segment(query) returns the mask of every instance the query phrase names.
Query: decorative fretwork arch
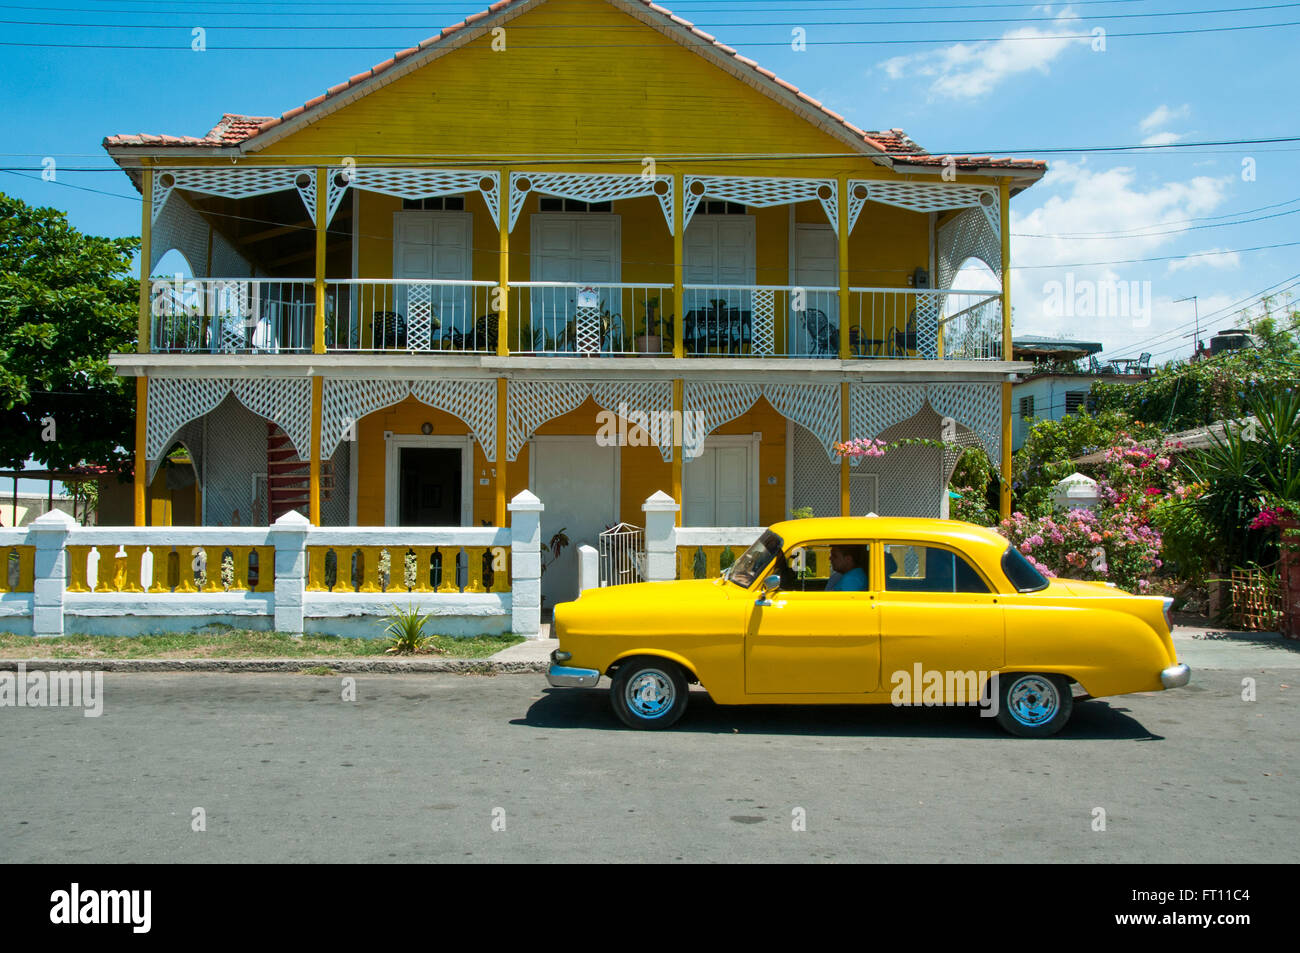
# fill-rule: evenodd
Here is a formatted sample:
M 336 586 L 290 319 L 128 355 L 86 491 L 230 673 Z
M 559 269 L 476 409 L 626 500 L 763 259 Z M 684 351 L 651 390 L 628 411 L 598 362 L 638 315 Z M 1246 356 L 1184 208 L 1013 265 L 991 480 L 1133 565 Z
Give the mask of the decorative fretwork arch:
M 189 168 L 159 168 L 154 171 L 152 195 L 152 221 L 156 222 L 171 193 L 178 189 L 233 199 L 239 199 L 295 189 L 302 199 L 311 220 L 315 223 L 315 173 L 314 169 L 275 167 L 193 167 Z
M 684 452 L 688 457 L 698 455 L 707 437 L 723 424 L 747 412 L 761 395 L 783 416 L 803 426 L 816 436 L 830 458 L 835 458 L 834 445 L 840 438 L 840 405 L 838 384 L 783 384 L 773 383 L 764 385 L 724 382 L 688 382 L 684 385 L 683 410 L 697 422 L 684 430 L 696 439 Z
M 323 386 L 322 419 L 322 457 L 328 459 L 353 426 L 368 414 L 400 402 L 410 396 L 429 406 L 452 414 L 468 426 L 490 463 L 496 461 L 496 429 L 497 407 L 495 380 L 362 380 L 326 379 Z
M 500 172 L 491 171 L 423 168 L 404 168 L 353 166 L 344 169 L 331 171 L 331 189 L 339 178 L 349 187 L 405 199 L 435 198 L 479 191 L 493 219 L 499 226 L 501 218 L 500 199 Z
M 529 194 L 534 192 L 554 197 L 571 199 L 590 203 L 621 200 L 640 197 L 652 197 L 659 201 L 671 235 L 674 227 L 674 201 L 671 175 L 646 176 L 640 174 L 512 172 L 510 184 L 509 230 L 513 230 Z
M 974 208 L 982 212 L 995 237 L 1000 240 L 999 198 L 997 189 L 984 186 L 949 184 L 944 183 L 867 180 L 850 179 L 849 184 L 849 229 L 853 228 L 866 202 L 871 201 L 922 213 Z
M 558 381 L 511 381 L 507 384 L 507 412 L 506 451 L 509 462 L 515 460 L 520 450 L 542 424 L 577 409 L 590 397 L 602 408 L 637 423 L 639 417 L 650 425 L 646 429 L 650 440 L 658 446 L 664 461 L 671 461 L 673 452 L 671 418 L 672 406 L 672 383 L 667 381 L 621 382 Z
M 850 428 L 852 436 L 875 439 L 892 426 L 910 419 L 920 412 L 926 401 L 926 384 L 890 384 L 856 383 L 850 386 Z M 853 464 L 857 465 L 862 461 L 857 459 Z
M 736 202 L 754 207 L 763 208 L 815 200 L 820 203 L 836 233 L 839 229 L 838 202 L 838 182 L 834 179 L 814 179 L 738 176 L 689 176 L 684 176 L 684 226 L 689 224 L 699 203 L 707 198 Z
M 311 384 L 308 378 L 235 379 L 229 378 L 166 378 L 152 377 L 148 379 L 145 458 L 151 461 L 159 459 L 185 424 L 210 412 L 232 393 L 247 409 L 279 425 L 285 432 L 301 459 L 308 459 L 311 445 Z
M 888 429 L 921 413 L 927 403 L 935 413 L 969 429 L 983 446 L 995 468 L 1001 469 L 1001 389 L 999 383 L 950 383 L 912 384 L 854 383 L 850 388 L 850 426 L 853 437 L 877 438 Z
M 964 262 L 971 258 L 981 261 L 1000 279 L 1002 275 L 1001 250 L 1001 239 L 987 215 L 980 208 L 971 208 L 959 213 L 936 230 L 936 253 L 937 265 L 936 288 L 949 289 Z

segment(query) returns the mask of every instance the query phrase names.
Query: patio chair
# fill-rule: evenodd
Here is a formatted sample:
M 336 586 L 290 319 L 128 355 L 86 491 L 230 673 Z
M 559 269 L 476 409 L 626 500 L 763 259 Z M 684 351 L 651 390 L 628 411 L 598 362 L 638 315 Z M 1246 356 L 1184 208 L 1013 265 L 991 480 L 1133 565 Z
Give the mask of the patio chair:
M 1151 364 L 1152 354 L 1148 352 L 1144 352 L 1140 354 L 1136 370 L 1140 373 L 1145 373 L 1151 371 Z
M 498 344 L 499 322 L 497 312 L 480 316 L 476 319 L 473 331 L 465 337 L 463 343 L 467 349 L 475 351 L 483 351 L 495 353 Z
M 802 322 L 807 333 L 812 350 L 813 356 L 832 356 L 838 353 L 837 327 L 830 322 L 825 312 L 818 309 L 809 309 L 802 312 Z
M 402 313 L 391 311 L 378 311 L 373 313 L 372 320 L 372 332 L 374 336 L 374 347 L 382 349 L 405 349 L 407 345 L 407 337 L 405 317 Z

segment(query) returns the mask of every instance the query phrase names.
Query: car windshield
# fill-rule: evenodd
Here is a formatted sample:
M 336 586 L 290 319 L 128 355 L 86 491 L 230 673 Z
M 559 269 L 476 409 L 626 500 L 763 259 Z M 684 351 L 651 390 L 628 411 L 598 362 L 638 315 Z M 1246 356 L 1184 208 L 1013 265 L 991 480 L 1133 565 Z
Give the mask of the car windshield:
M 750 587 L 754 581 L 772 562 L 776 555 L 781 552 L 783 540 L 769 529 L 733 564 L 726 576 L 730 581 L 746 589 Z
M 1012 546 L 1008 546 L 1001 560 L 1002 567 L 1008 579 L 1016 590 L 1023 593 L 1042 590 L 1049 586 L 1049 581 L 1041 574 L 1037 568 Z

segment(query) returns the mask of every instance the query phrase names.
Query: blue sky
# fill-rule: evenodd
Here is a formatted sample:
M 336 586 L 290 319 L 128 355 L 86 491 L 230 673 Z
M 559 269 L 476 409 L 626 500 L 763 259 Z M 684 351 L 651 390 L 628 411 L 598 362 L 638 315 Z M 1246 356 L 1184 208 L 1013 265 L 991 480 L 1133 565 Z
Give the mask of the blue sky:
M 1300 281 L 1300 245 L 1251 251 L 1243 249 L 1300 242 L 1300 143 L 1210 146 L 1117 153 L 1044 153 L 1035 150 L 1285 137 L 1300 134 L 1293 66 L 1300 25 L 1239 29 L 1258 24 L 1300 24 L 1300 4 L 1249 0 L 1119 0 L 1038 6 L 934 0 L 802 0 L 677 0 L 668 6 L 866 128 L 901 127 L 929 150 L 1046 157 L 1053 167 L 1047 178 L 1013 201 L 1015 333 L 1051 333 L 1103 341 L 1110 356 L 1150 351 L 1157 361 L 1190 354 L 1193 303 L 1173 300 L 1196 294 L 1203 328 L 1235 326 L 1241 304 Z M 0 172 L 0 188 L 27 201 L 62 208 L 82 230 L 113 236 L 139 231 L 138 198 L 121 172 L 74 172 L 111 165 L 99 144 L 107 133 L 142 132 L 201 135 L 225 112 L 276 115 L 486 5 L 482 3 L 196 2 L 149 0 L 22 0 L 0 7 L 0 90 L 5 106 L 3 168 L 39 167 L 48 156 L 57 164 L 55 183 Z M 1107 281 L 1124 281 L 1135 294 L 1122 314 L 1063 305 L 1061 292 Z M 206 30 L 206 52 L 190 50 L 193 27 Z M 790 48 L 794 28 L 806 30 L 807 50 Z M 1216 31 L 1152 36 L 1122 35 L 1180 30 Z M 1176 16 L 1186 10 L 1234 12 Z M 306 52 L 302 46 L 347 47 Z M 99 45 L 166 49 L 83 48 Z M 1104 30 L 1104 51 L 1092 36 Z

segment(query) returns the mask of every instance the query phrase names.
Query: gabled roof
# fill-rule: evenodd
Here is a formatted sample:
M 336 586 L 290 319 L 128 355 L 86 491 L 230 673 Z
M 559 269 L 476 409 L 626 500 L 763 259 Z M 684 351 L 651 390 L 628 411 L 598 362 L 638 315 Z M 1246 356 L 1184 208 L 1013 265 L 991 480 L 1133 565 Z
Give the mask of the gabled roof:
M 443 53 L 448 44 L 466 42 L 482 34 L 506 14 L 516 15 L 540 0 L 500 0 L 486 9 L 401 52 L 275 118 L 228 114 L 204 137 L 140 134 L 111 135 L 102 141 L 105 148 L 231 147 L 243 152 L 258 149 L 260 136 L 270 138 L 271 131 L 302 116 L 307 123 L 338 104 L 339 98 L 350 92 L 349 100 L 361 92 L 359 88 L 401 67 L 417 67 Z M 775 98 L 796 106 L 801 104 L 821 115 L 837 133 L 890 165 L 935 167 L 955 162 L 958 168 L 970 171 L 999 169 L 1044 172 L 1047 164 L 1041 160 L 929 154 L 899 129 L 869 131 L 861 129 L 814 98 L 652 0 L 610 0 L 616 6 L 653 15 L 666 32 L 698 50 L 711 52 L 755 75 L 758 85 Z

